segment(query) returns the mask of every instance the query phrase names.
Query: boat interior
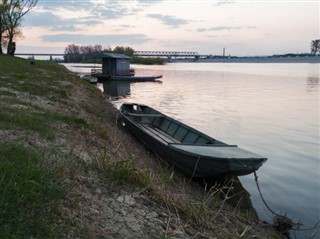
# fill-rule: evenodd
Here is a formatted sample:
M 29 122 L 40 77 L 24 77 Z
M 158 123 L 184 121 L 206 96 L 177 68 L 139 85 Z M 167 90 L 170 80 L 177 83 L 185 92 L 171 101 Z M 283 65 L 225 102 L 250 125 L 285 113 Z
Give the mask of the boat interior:
M 166 144 L 173 143 L 181 143 L 186 144 L 226 146 L 227 145 L 206 135 L 178 121 L 166 116 L 155 110 L 147 106 L 133 104 L 125 105 L 125 114 L 133 121 L 143 130 L 154 137 Z

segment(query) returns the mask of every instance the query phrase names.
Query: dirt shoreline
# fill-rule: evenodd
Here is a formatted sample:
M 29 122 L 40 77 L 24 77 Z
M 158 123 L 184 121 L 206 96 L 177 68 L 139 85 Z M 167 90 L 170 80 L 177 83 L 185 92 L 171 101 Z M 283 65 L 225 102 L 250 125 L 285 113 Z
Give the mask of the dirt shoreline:
M 50 219 L 46 215 L 36 215 L 51 227 L 42 233 L 50 238 L 200 238 L 283 238 L 270 225 L 256 219 L 250 211 L 228 205 L 227 199 L 221 199 L 222 192 L 220 188 L 204 188 L 182 176 L 166 165 L 119 125 L 120 120 L 117 111 L 100 91 L 60 65 L 38 60 L 35 65 L 30 65 L 28 60 L 4 56 L 0 56 L 0 71 L 7 73 L 0 76 L 1 115 L 0 140 L 1 146 L 9 144 L 17 144 L 41 154 L 42 161 L 35 166 L 44 170 L 59 174 L 58 184 L 65 189 L 65 193 L 59 201 L 55 210 L 50 211 Z M 40 237 L 42 229 L 30 224 L 26 231 L 21 232 L 33 237 Z M 21 222 L 12 222 L 12 227 Z M 47 207 L 53 207 L 53 203 L 48 203 Z M 17 118 L 26 120 L 21 123 Z M 36 205 L 42 208 L 46 205 Z M 38 213 L 35 209 L 31 213 Z

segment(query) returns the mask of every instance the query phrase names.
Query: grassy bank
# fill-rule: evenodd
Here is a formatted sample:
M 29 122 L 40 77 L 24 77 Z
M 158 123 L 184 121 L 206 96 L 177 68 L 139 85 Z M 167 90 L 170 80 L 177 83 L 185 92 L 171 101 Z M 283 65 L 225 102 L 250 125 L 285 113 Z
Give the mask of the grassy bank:
M 4 56 L 0 56 L 0 236 L 4 238 L 229 238 L 249 237 L 262 238 L 280 238 L 279 234 L 270 227 L 258 221 L 252 208 L 244 208 L 239 201 L 249 197 L 242 191 L 234 192 L 235 179 L 230 179 L 224 187 L 210 187 L 202 186 L 180 175 L 151 153 L 131 135 L 122 129 L 117 112 L 98 89 L 66 70 L 63 66 L 43 61 L 37 61 L 35 65 L 30 65 L 28 60 Z M 240 196 L 235 207 L 230 207 L 229 202 L 236 194 Z

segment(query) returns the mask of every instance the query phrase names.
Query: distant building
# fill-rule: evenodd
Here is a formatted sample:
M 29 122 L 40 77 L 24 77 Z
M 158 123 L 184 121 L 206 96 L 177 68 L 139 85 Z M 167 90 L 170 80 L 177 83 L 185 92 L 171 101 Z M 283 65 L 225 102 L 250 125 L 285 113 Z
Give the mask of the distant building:
M 130 75 L 130 57 L 127 56 L 123 54 L 122 54 L 103 53 L 98 56 L 103 59 L 102 60 L 102 75 L 109 76 L 126 76 Z

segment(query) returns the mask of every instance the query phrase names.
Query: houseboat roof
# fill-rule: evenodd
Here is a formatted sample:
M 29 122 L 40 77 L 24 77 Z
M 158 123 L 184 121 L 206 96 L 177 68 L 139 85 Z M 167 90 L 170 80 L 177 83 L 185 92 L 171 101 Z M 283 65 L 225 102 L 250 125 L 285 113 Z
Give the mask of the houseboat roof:
M 121 59 L 130 59 L 130 57 L 126 55 L 122 54 L 105 53 L 104 53 L 102 53 L 97 56 L 100 58 L 106 58 Z

